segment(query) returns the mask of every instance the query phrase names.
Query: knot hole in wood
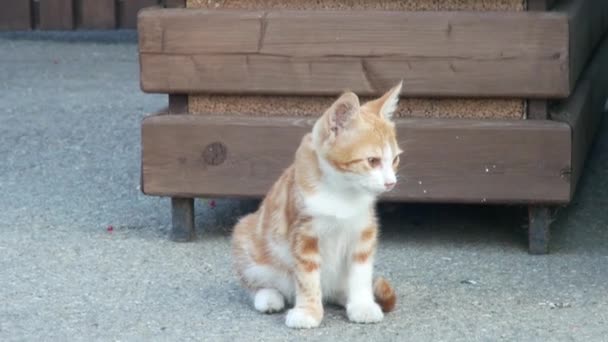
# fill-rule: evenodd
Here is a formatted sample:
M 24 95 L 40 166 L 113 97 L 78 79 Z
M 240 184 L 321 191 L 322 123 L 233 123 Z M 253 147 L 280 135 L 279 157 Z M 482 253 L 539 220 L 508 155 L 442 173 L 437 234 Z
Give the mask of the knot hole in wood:
M 214 166 L 222 164 L 226 160 L 227 154 L 227 147 L 223 143 L 219 142 L 213 142 L 205 147 L 202 156 L 205 164 Z

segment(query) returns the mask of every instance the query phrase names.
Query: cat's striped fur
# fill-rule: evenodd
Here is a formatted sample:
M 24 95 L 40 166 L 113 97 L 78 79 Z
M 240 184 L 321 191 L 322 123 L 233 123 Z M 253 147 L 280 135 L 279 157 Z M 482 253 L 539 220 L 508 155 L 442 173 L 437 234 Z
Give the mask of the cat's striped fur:
M 377 322 L 383 318 L 383 313 L 392 310 L 397 297 L 388 282 L 381 278 L 372 281 L 373 262 L 378 236 L 378 223 L 375 212 L 375 201 L 378 195 L 393 188 L 396 182 L 396 171 L 401 151 L 397 143 L 395 128 L 390 118 L 396 107 L 401 88 L 400 84 L 380 98 L 361 105 L 357 96 L 350 92 L 344 93 L 316 122 L 312 132 L 304 136 L 295 156 L 295 161 L 274 184 L 256 212 L 241 219 L 234 229 L 232 243 L 235 269 L 244 286 L 252 292 L 255 309 L 266 313 L 282 311 L 287 302 L 295 305 L 287 314 L 286 323 L 289 327 L 306 328 L 319 326 L 323 316 L 323 300 L 344 306 L 351 321 L 365 323 Z

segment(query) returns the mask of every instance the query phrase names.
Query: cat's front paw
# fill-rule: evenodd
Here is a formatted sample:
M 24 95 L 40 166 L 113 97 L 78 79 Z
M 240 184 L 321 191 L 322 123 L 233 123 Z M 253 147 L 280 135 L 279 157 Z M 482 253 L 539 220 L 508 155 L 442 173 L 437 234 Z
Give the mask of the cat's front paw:
M 378 322 L 382 320 L 384 315 L 381 309 L 377 303 L 373 302 L 362 302 L 360 303 L 349 303 L 346 307 L 347 315 L 350 321 L 358 323 L 374 323 Z
M 321 317 L 316 317 L 305 309 L 301 308 L 294 308 L 288 311 L 285 322 L 288 327 L 293 328 L 314 328 L 319 326 L 321 321 Z

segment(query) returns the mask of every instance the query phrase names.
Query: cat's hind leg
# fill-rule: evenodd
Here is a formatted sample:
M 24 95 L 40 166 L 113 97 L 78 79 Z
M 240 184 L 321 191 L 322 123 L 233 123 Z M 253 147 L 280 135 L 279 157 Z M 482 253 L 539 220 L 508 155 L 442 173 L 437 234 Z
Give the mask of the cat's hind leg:
M 277 266 L 272 263 L 273 259 L 269 254 L 267 245 L 253 243 L 264 240 L 258 237 L 253 235 L 256 231 L 257 218 L 256 214 L 250 214 L 239 221 L 234 230 L 232 242 L 233 254 L 233 258 L 235 269 L 244 287 L 251 291 L 253 302 L 255 309 L 261 312 L 268 313 L 281 311 L 285 306 L 285 302 L 293 302 L 293 297 L 295 292 L 293 280 L 287 271 L 281 267 Z
M 249 288 L 253 289 L 252 294 L 255 310 L 265 313 L 272 313 L 281 311 L 285 308 L 286 302 L 293 302 L 294 288 L 293 281 L 287 273 L 268 265 L 258 265 L 254 264 L 249 266 L 245 271 L 243 277 Z
M 264 313 L 272 313 L 279 312 L 283 310 L 285 306 L 285 299 L 283 295 L 277 290 L 273 288 L 263 288 L 256 291 L 254 295 L 254 306 L 257 311 Z

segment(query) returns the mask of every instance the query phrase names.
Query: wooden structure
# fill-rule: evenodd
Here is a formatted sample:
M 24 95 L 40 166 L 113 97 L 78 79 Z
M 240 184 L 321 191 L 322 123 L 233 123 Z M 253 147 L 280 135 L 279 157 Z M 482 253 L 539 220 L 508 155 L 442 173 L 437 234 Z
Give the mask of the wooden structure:
M 149 7 L 166 8 L 185 7 L 187 0 L 0 0 L 0 30 L 29 30 L 33 29 L 46 30 L 98 29 L 136 29 L 137 14 L 140 9 Z
M 608 38 L 602 39 L 608 27 L 608 1 L 576 0 L 529 0 L 522 5 L 522 0 L 462 1 L 464 8 L 433 8 L 440 2 L 428 0 L 386 2 L 333 0 L 313 1 L 236 0 L 220 2 L 189 0 L 188 7 L 204 7 L 195 9 L 141 10 L 138 20 L 141 86 L 145 92 L 170 94 L 168 111 L 145 118 L 142 124 L 142 191 L 149 195 L 173 197 L 173 240 L 188 241 L 194 234 L 193 198 L 200 196 L 263 196 L 282 170 L 290 163 L 301 136 L 310 128 L 320 107 L 347 87 L 364 96 L 375 96 L 403 78 L 402 103 L 396 119 L 398 135 L 407 157 L 399 172 L 406 181 L 383 199 L 399 201 L 505 204 L 528 204 L 530 209 L 529 251 L 539 255 L 548 251 L 551 207 L 570 203 L 608 93 L 608 53 Z M 480 109 L 505 107 L 513 109 L 493 116 L 480 113 Z M 455 118 L 446 112 L 459 106 L 462 114 Z M 502 10 L 474 7 L 493 2 Z M 433 108 L 418 116 L 416 108 Z

